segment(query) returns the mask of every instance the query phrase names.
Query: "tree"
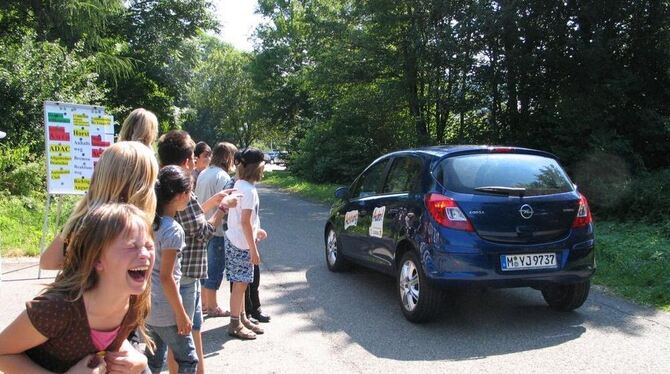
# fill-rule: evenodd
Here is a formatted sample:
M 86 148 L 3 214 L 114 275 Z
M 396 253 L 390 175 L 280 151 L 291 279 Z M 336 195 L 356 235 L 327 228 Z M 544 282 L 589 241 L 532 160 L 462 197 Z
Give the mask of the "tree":
M 253 85 L 248 67 L 252 58 L 250 54 L 241 52 L 222 42 L 212 37 L 202 36 L 201 41 L 203 45 L 203 59 L 196 68 L 192 87 L 189 93 L 189 101 L 193 112 L 183 126 L 197 139 L 216 141 L 229 140 L 241 147 L 246 147 L 259 137 L 260 121 L 255 115 L 255 110 Z

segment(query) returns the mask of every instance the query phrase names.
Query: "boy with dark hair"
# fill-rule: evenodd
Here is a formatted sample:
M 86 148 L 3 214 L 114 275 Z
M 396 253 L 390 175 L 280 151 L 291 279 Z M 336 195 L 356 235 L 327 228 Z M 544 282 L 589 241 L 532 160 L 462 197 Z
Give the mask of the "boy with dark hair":
M 192 331 L 198 355 L 199 361 L 204 364 L 201 330 L 202 319 L 200 279 L 207 279 L 207 243 L 216 229 L 207 220 L 205 213 L 217 208 L 221 204 L 231 208 L 237 206 L 237 196 L 229 196 L 232 190 L 223 190 L 205 201 L 202 205 L 198 203 L 195 193 L 191 194 L 190 200 L 186 208 L 177 214 L 176 220 L 184 229 L 186 246 L 184 247 L 181 267 L 182 275 L 180 286 L 180 292 L 184 306 L 192 320 Z M 161 166 L 174 165 L 180 166 L 190 172 L 194 167 L 194 154 L 195 144 L 188 133 L 182 130 L 173 130 L 163 135 L 158 141 L 157 148 Z M 198 365 L 198 373 L 204 373 L 204 365 Z M 176 368 L 175 360 L 169 360 L 169 365 L 174 365 L 175 372 Z
M 193 170 L 195 143 L 187 132 L 182 130 L 171 130 L 159 138 L 157 150 L 158 156 L 161 166 L 174 165 L 180 166 L 189 170 Z

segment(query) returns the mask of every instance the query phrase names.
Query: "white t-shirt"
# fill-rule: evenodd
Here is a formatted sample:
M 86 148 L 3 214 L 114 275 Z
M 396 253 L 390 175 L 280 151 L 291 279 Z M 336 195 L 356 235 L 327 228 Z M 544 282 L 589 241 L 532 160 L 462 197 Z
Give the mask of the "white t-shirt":
M 260 227 L 259 212 L 259 199 L 257 191 L 254 185 L 244 180 L 237 180 L 234 186 L 237 190 L 237 192 L 243 195 L 236 207 L 229 210 L 228 221 L 228 229 L 226 232 L 226 236 L 235 247 L 242 249 L 250 249 L 242 230 L 241 219 L 242 209 L 251 209 L 251 219 L 254 236 L 255 241 L 257 232 Z
M 198 201 L 201 205 L 214 195 L 223 190 L 225 185 L 232 178 L 223 169 L 217 166 L 210 166 L 201 172 L 198 177 L 196 185 L 195 192 Z M 221 237 L 225 235 L 221 224 L 215 228 L 214 235 Z M 209 212 L 205 212 L 206 219 L 208 219 L 214 214 L 215 210 L 213 209 Z

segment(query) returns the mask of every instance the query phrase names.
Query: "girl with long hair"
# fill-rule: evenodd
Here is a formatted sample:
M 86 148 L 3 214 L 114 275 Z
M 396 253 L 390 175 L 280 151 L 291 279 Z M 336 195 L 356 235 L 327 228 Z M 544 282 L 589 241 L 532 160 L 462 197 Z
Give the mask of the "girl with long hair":
M 158 172 L 158 165 L 155 157 L 149 148 L 136 141 L 125 141 L 114 144 L 105 150 L 94 169 L 89 189 L 84 198 L 80 200 L 74 209 L 60 234 L 53 241 L 40 257 L 40 268 L 57 270 L 62 268 L 65 258 L 65 249 L 75 230 L 89 210 L 106 203 L 115 202 L 128 203 L 134 205 L 143 211 L 151 222 L 155 214 L 156 202 L 154 185 Z
M 157 117 L 154 113 L 143 108 L 137 108 L 131 112 L 123 123 L 119 135 L 119 141 L 137 141 L 142 143 L 149 147 L 154 143 L 158 136 L 159 126 Z
M 185 246 L 185 234 L 183 228 L 175 219 L 177 213 L 184 210 L 190 201 L 192 184 L 190 174 L 183 168 L 173 165 L 162 167 L 159 173 L 158 180 L 155 187 L 157 199 L 157 209 L 154 225 L 156 248 L 156 264 L 152 274 L 152 308 L 147 321 L 150 336 L 156 344 L 156 350 L 146 350 L 150 369 L 155 373 L 160 372 L 165 362 L 167 349 L 169 347 L 177 364 L 177 373 L 196 373 L 199 361 L 191 332 L 192 322 L 179 293 L 179 284 L 182 276 L 181 265 L 182 251 Z
M 136 328 L 150 347 L 154 344 L 144 330 L 144 319 L 150 307 L 150 276 L 154 260 L 154 253 L 150 222 L 142 211 L 133 205 L 113 203 L 97 206 L 84 216 L 76 227 L 67 248 L 68 254 L 62 271 L 43 293 L 26 304 L 26 308 L 0 335 L 0 370 L 8 374 L 17 373 L 39 373 L 45 370 L 60 373 L 97 368 L 99 372 L 104 372 L 114 352 L 127 352 L 134 349 L 125 338 Z M 146 368 L 123 367 L 123 361 L 115 361 L 107 371 L 139 373 Z

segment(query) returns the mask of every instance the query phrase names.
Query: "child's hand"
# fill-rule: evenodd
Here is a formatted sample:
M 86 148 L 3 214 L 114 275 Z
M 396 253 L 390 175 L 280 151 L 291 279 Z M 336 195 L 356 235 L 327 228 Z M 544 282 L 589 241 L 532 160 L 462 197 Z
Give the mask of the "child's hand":
M 225 189 L 213 195 L 213 196 L 209 198 L 214 200 L 217 204 L 220 204 L 224 198 L 232 193 L 238 191 L 235 189 Z
M 107 374 L 120 373 L 124 373 L 139 374 L 149 367 L 148 366 L 147 357 L 142 353 L 131 347 L 128 351 L 116 352 L 107 352 L 105 359 L 107 366 Z
M 260 263 L 260 256 L 257 250 L 252 250 L 251 253 L 251 263 L 254 265 L 259 265 Z
M 66 374 L 102 374 L 106 372 L 106 363 L 104 359 L 100 357 L 95 354 L 91 354 L 86 356 L 76 364 L 67 371 Z
M 222 205 L 228 208 L 232 208 L 236 207 L 239 201 L 242 197 L 243 195 L 239 193 L 232 193 L 229 195 L 225 196 L 222 200 L 221 205 Z
M 257 241 L 265 240 L 267 237 L 267 232 L 264 230 L 260 228 L 257 231 Z
M 187 335 L 191 333 L 192 327 L 192 322 L 188 316 L 184 313 L 178 313 L 176 317 L 177 327 L 177 331 L 179 335 Z

